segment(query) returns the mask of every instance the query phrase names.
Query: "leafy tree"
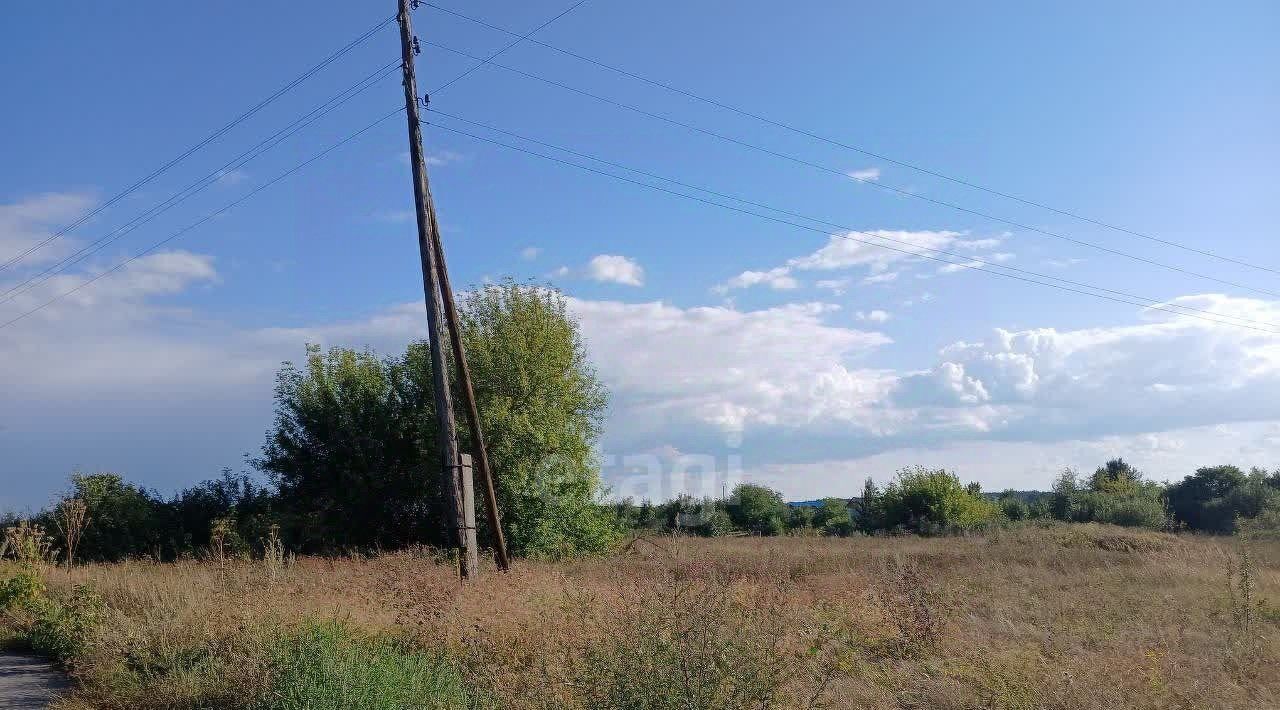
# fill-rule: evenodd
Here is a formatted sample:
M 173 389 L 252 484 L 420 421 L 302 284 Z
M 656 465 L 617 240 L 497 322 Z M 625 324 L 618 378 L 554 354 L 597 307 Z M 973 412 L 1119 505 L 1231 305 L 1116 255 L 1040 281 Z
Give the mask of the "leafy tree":
M 787 528 L 794 530 L 800 530 L 815 528 L 815 508 L 808 505 L 794 505 L 788 507 Z
M 257 466 L 273 475 L 282 497 L 297 513 L 302 539 L 313 547 L 393 547 L 413 542 L 440 543 L 445 540 L 429 347 L 416 342 L 400 357 L 380 358 L 371 352 L 309 346 L 305 368 L 285 364 L 276 381 L 276 420 Z M 601 549 L 615 540 L 618 527 L 610 511 L 597 500 L 601 487 L 594 452 L 606 404 L 606 393 L 589 363 L 576 322 L 568 315 L 565 299 L 554 291 L 509 282 L 472 291 L 460 303 L 460 323 L 487 442 L 508 542 L 517 554 L 554 556 Z M 472 448 L 470 433 L 460 421 L 460 442 L 464 451 Z
M 162 530 L 163 502 L 158 496 L 142 488 L 126 482 L 119 475 L 110 473 L 80 474 L 71 475 L 71 490 L 67 497 L 84 501 L 92 524 L 87 527 L 77 549 L 77 556 L 84 560 L 113 561 L 134 557 L 154 556 L 160 552 Z M 58 527 L 50 520 L 41 520 L 47 529 L 53 530 Z M 41 518 L 49 518 L 53 513 L 49 510 Z
M 1011 521 L 1021 521 L 1031 518 L 1031 510 L 1027 503 L 1023 500 L 1012 490 L 1006 490 L 1000 496 L 997 501 L 998 504 L 1004 517 Z
M 852 532 L 852 519 L 848 502 L 845 498 L 822 498 L 819 506 L 814 510 L 813 525 L 826 534 L 832 535 L 847 536 Z
M 615 540 L 619 531 L 596 500 L 602 491 L 595 451 L 607 405 L 607 393 L 589 360 L 578 324 L 569 314 L 564 297 L 555 290 L 506 282 L 471 291 L 460 303 L 461 326 L 491 460 L 498 477 L 499 500 L 510 542 L 515 549 L 531 555 L 601 550 Z M 464 441 L 470 433 L 463 429 Z
M 856 518 L 854 522 L 857 528 L 863 532 L 870 533 L 884 528 L 882 507 L 881 492 L 872 479 L 868 477 L 865 482 L 863 491 L 855 509 L 856 513 Z
M 730 496 L 729 511 L 735 525 L 739 528 L 756 534 L 769 535 L 777 535 L 785 531 L 785 521 L 788 515 L 788 507 L 779 492 L 761 485 L 743 483 L 736 486 Z
M 1073 469 L 1067 468 L 1055 480 L 1053 485 L 1049 503 L 1049 507 L 1053 517 L 1060 520 L 1069 521 L 1074 519 L 1076 503 L 1080 492 L 1080 487 L 1077 474 Z
M 980 495 L 976 495 L 960 482 L 955 474 L 942 469 L 932 470 L 917 466 L 912 469 L 903 469 L 880 497 L 885 527 L 927 534 L 977 528 L 998 520 L 1000 515 L 998 507 Z
M 439 460 L 432 423 L 434 412 L 430 390 L 430 364 L 413 357 L 414 345 L 404 357 L 383 359 L 371 352 L 335 347 L 323 353 L 318 346 L 308 346 L 306 364 L 300 368 L 287 362 L 277 375 L 275 426 L 256 465 L 273 476 L 282 498 L 297 513 L 298 535 L 305 548 L 397 546 L 411 542 L 442 543 L 445 539 L 439 503 L 440 477 L 426 462 Z
M 1083 487 L 1073 470 L 1067 469 L 1056 479 L 1048 506 L 1054 517 L 1065 521 L 1106 523 L 1115 525 L 1160 528 L 1164 526 L 1167 518 L 1162 485 L 1144 480 L 1141 473 L 1118 457 L 1097 468 Z
M 1247 475 L 1236 466 L 1221 465 L 1212 467 L 1203 467 L 1181 481 L 1170 485 L 1167 492 L 1170 509 L 1176 521 L 1193 530 L 1229 534 L 1236 530 L 1239 520 L 1257 517 L 1272 505 L 1280 504 L 1280 490 L 1273 484 L 1275 478 L 1262 469 L 1253 469 Z
M 1142 481 L 1142 474 L 1121 458 L 1116 458 L 1108 461 L 1104 466 L 1097 468 L 1089 480 L 1089 489 L 1094 492 L 1120 494 L 1131 494 Z

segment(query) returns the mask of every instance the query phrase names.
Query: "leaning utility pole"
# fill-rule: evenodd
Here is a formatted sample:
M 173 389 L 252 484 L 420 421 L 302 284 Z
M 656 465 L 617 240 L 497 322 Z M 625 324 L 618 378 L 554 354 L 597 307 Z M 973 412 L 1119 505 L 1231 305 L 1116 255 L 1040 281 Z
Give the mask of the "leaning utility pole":
M 415 40 L 410 23 L 409 0 L 398 0 L 398 19 L 400 28 L 405 97 L 420 257 L 424 283 L 434 395 L 439 429 L 439 448 L 443 458 L 442 485 L 453 541 L 459 552 L 460 574 L 465 579 L 474 575 L 479 563 L 473 533 L 468 536 L 467 517 L 464 513 L 460 454 L 446 362 L 443 350 L 440 293 L 438 279 L 436 220 L 423 156 L 418 94 L 414 69 Z

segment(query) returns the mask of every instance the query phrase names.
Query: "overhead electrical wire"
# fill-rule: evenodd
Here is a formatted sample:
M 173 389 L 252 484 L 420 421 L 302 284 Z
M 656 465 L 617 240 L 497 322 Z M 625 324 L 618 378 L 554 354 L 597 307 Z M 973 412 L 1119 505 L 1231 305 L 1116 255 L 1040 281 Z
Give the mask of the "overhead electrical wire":
M 598 163 L 689 189 L 837 229 L 961 259 L 967 263 L 973 263 L 983 267 L 994 267 L 1075 286 L 1156 303 L 1165 303 L 1173 308 L 1273 328 L 1280 334 L 1280 324 L 1245 318 L 1177 304 L 1168 304 L 1162 300 L 1081 282 L 996 262 L 987 261 L 971 254 L 961 254 L 915 244 L 910 242 L 856 229 L 847 225 L 781 208 L 739 196 L 692 184 L 589 154 L 570 148 L 436 109 L 428 108 L 429 112 L 460 122 Z
M 37 287 L 42 283 L 109 245 L 207 188 L 218 183 L 223 176 L 242 167 L 386 78 L 391 73 L 399 69 L 401 61 L 397 59 L 368 75 L 223 165 L 112 231 L 40 272 L 0 293 L 0 304 L 6 303 Z
M 827 136 L 663 82 L 539 40 L 526 38 L 530 43 L 626 77 L 781 129 L 959 185 L 1135 237 L 1236 265 L 1280 275 L 1280 269 L 1254 263 L 1160 237 L 1003 191 L 933 169 L 899 159 Z M 466 21 L 509 35 L 517 35 L 514 31 L 427 1 L 424 5 Z
M 1075 244 L 1181 274 L 1263 295 L 1280 298 L 1280 292 L 1217 277 L 1048 230 L 907 190 L 876 181 L 861 179 L 850 175 L 846 172 L 749 142 L 587 91 L 559 81 L 496 62 L 489 61 L 487 65 L 575 93 L 585 97 L 726 142 L 883 190 L 994 221 L 1013 227 Z M 484 59 L 464 51 L 435 42 L 422 43 L 478 61 Z
M 12 266 L 24 258 L 52 243 L 134 192 L 199 150 L 214 141 L 347 53 L 367 40 L 383 27 L 395 20 L 395 14 L 384 19 L 293 79 L 246 111 L 163 165 L 118 193 L 105 202 L 70 224 L 59 229 L 53 234 L 32 246 L 0 263 L 0 271 Z
M 530 39 L 533 35 L 569 14 L 589 0 L 579 0 L 563 11 L 539 25 L 532 30 L 522 35 L 510 31 L 510 34 L 517 38 L 501 48 L 479 63 L 471 67 L 439 87 L 432 91 L 439 92 L 466 77 L 487 64 L 492 60 L 525 41 Z
M 221 167 L 185 188 L 133 220 L 37 275 L 16 285 L 0 295 L 0 304 L 10 301 L 111 243 L 216 182 L 220 176 L 247 163 L 382 80 L 394 69 L 402 67 L 402 60 L 397 59 L 372 73 Z M 398 108 L 374 123 L 340 141 L 316 156 L 281 175 L 214 213 L 185 228 L 74 288 L 3 324 L 0 328 L 13 324 L 117 270 L 239 204 L 399 112 L 404 108 Z M 114 203 L 195 151 L 308 77 L 362 42 L 397 17 L 393 15 L 384 20 L 232 123 L 189 151 L 111 200 Z M 589 0 L 579 0 L 569 7 L 443 84 L 430 91 L 437 94 L 533 35 L 562 18 Z M 90 218 L 108 205 L 103 206 L 44 242 L 49 242 Z
M 195 222 L 173 233 L 116 265 L 90 278 L 74 287 L 51 298 L 39 305 L 1 324 L 0 329 L 8 327 L 60 300 L 115 272 L 196 228 L 216 218 L 290 176 L 379 125 L 404 110 L 403 106 L 399 107 L 366 126 L 350 134 L 311 157 L 280 174 L 246 194 Z
M 474 139 L 617 180 L 685 199 L 817 233 L 955 266 L 1082 295 L 1225 325 L 1243 328 L 1274 335 L 1280 334 L 1271 324 L 1236 317 L 1080 283 L 990 262 L 983 262 L 984 265 L 1072 284 L 1094 290 L 1088 291 L 1005 272 L 975 267 L 912 250 L 917 249 L 956 256 L 968 262 L 979 261 L 971 256 L 954 254 L 839 226 L 851 233 L 862 234 L 871 238 L 908 244 L 912 249 L 900 248 L 843 234 L 832 234 L 827 230 L 673 190 L 634 179 L 438 123 L 424 121 L 424 124 Z M 603 164 L 608 164 L 700 191 L 759 206 L 786 215 L 786 211 L 734 197 L 630 168 L 603 159 L 589 158 Z M 822 223 L 826 222 L 793 213 L 788 213 L 799 218 Z M 565 149 L 569 154 L 587 155 Z M 549 147 L 560 148 L 552 144 L 541 143 Z M 1102 292 L 1119 295 L 1106 295 Z

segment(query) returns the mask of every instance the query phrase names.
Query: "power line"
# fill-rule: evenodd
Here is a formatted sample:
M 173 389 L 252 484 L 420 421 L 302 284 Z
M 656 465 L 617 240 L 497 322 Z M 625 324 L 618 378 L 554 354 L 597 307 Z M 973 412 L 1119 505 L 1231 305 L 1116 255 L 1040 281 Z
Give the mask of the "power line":
M 381 81 L 399 68 L 401 60 L 397 59 L 368 75 L 241 154 L 133 219 L 37 274 L 11 287 L 0 295 L 0 305 L 8 302 L 35 288 L 45 281 L 95 253 L 219 181 L 223 175 L 242 167 Z
M 452 79 L 443 85 L 432 91 L 439 92 L 458 81 L 464 78 L 499 56 L 523 42 L 530 39 L 533 35 L 552 24 L 584 4 L 587 0 L 579 0 L 571 6 L 555 16 L 549 19 L 527 33 L 520 35 L 514 32 L 510 32 L 516 39 L 492 54 L 487 58 Z
M 902 160 L 808 130 L 647 77 L 536 39 L 530 39 L 531 43 L 632 79 L 759 121 L 768 125 L 849 150 L 904 168 L 1013 201 L 1079 220 L 1090 224 L 1229 263 L 1279 275 L 1280 270 L 1158 237 L 1148 233 L 1128 228 L 982 185 L 974 182 Z M 510 35 L 517 34 L 511 30 L 429 2 L 424 5 L 487 28 Z
M 60 294 L 0 325 L 0 329 L 10 326 L 41 310 L 55 302 L 72 294 L 139 259 L 192 230 L 223 214 L 270 187 L 290 176 L 379 125 L 404 110 L 402 106 L 392 111 L 361 129 L 350 134 L 316 154 L 214 212 L 164 238 L 113 267 Z
M 1120 296 L 1158 303 L 1164 303 L 1159 299 L 1137 295 L 1017 267 L 981 259 L 974 255 L 957 253 L 916 244 L 910 242 L 856 229 L 847 225 L 777 207 L 742 197 L 674 179 L 525 135 L 435 109 L 427 108 L 431 113 L 571 155 L 685 188 L 833 228 L 965 260 L 962 265 L 973 263 L 983 267 L 994 267 L 1083 288 L 1087 288 Z M 1176 304 L 1165 304 L 1172 308 L 1274 328 L 1280 328 L 1277 324 Z
M 27 256 L 50 244 L 124 198 L 202 148 L 220 137 L 344 55 L 367 40 L 383 27 L 395 19 L 395 14 L 383 20 L 292 80 L 270 95 L 172 160 L 131 185 L 71 224 L 60 229 L 52 235 L 0 264 L 0 272 L 11 266 Z
M 974 268 L 965 264 L 907 249 L 899 248 L 846 235 L 832 235 L 826 230 L 684 193 L 612 173 L 437 123 L 429 125 L 461 135 L 561 164 L 674 196 L 782 224 L 867 245 L 964 268 Z M 1178 308 L 1195 311 L 1199 310 L 1133 295 L 1110 296 L 1004 272 L 976 269 L 981 272 L 1096 298 L 1170 313 L 1175 315 L 1272 334 L 1280 334 L 1280 331 L 1176 310 Z M 983 262 L 992 267 L 1017 270 L 1007 266 Z M 1081 283 L 1084 288 L 1105 291 L 1109 290 Z M 881 239 L 876 235 L 856 230 L 849 231 Z M 938 250 L 912 245 L 916 248 L 943 253 Z M 1054 277 L 1036 274 L 1043 278 L 1065 281 Z M 967 262 L 976 261 L 968 256 L 962 256 Z M 1236 318 L 1220 314 L 1213 314 L 1221 317 Z M 1124 292 L 1109 291 L 1120 295 Z
M 877 181 L 871 181 L 851 176 L 843 171 L 755 144 L 593 93 L 558 81 L 495 62 L 488 62 L 489 66 L 498 68 L 657 120 L 768 155 L 890 192 L 1005 224 L 1027 231 L 1062 240 L 1174 272 L 1272 297 L 1280 297 L 1280 292 L 1270 290 L 1212 276 L 1073 237 L 934 198 Z M 433 42 L 423 43 L 478 61 L 482 59 L 464 51 Z

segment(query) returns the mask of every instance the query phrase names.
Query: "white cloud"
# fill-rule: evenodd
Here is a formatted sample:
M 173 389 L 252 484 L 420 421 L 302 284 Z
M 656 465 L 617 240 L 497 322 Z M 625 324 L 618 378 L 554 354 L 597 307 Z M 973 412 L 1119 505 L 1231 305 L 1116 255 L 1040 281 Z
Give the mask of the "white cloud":
M 834 295 L 839 296 L 845 294 L 851 282 L 849 278 L 841 278 L 839 279 L 829 279 L 819 280 L 814 284 L 818 288 L 828 290 Z
M 901 272 L 886 271 L 881 273 L 871 275 L 864 278 L 861 283 L 868 285 L 887 283 L 896 281 Z
M 887 335 L 836 324 L 838 307 L 821 303 L 796 303 L 754 311 L 731 307 L 681 307 L 661 302 L 629 303 L 571 298 L 568 306 L 581 324 L 591 359 L 613 394 L 605 445 L 621 451 L 651 451 L 659 445 L 683 452 L 724 451 L 727 435 L 749 471 L 784 477 L 783 489 L 795 495 L 812 475 L 829 493 L 848 477 L 913 463 L 945 463 L 995 486 L 1031 472 L 1038 477 L 1063 462 L 1099 461 L 1112 454 L 1141 450 L 1155 465 L 1184 466 L 1199 457 L 1263 462 L 1280 450 L 1280 426 L 1255 424 L 1277 420 L 1274 403 L 1280 396 L 1280 337 L 1157 311 L 1138 311 L 1128 324 L 1100 328 L 996 330 L 946 346 L 928 365 L 909 370 L 876 364 L 898 361 Z M 140 259 L 0 332 L 0 433 L 7 456 L 0 464 L 0 491 L 12 481 L 50 480 L 79 465 L 116 467 L 154 450 L 156 470 L 208 440 L 195 469 L 206 476 L 259 446 L 270 420 L 271 379 L 281 360 L 301 358 L 303 342 L 370 346 L 387 353 L 422 335 L 425 321 L 420 301 L 385 308 L 362 318 L 269 328 L 235 326 L 182 306 L 183 295 L 219 283 L 214 260 L 206 255 L 174 250 Z M 1280 322 L 1280 303 L 1210 294 L 1178 298 L 1173 303 L 1265 322 Z M 61 275 L 0 309 L 1 322 L 103 273 L 98 270 Z M 869 325 L 883 323 L 891 314 L 872 310 L 853 315 Z M 1203 432 L 1225 425 L 1231 431 L 1229 447 Z M 931 300 L 926 292 L 909 303 Z
M 966 262 L 956 262 L 945 264 L 937 269 L 937 274 L 950 274 L 972 269 L 980 269 L 986 264 L 982 261 L 971 260 Z
M 713 432 L 740 431 L 750 425 L 792 427 L 841 425 L 860 429 L 877 426 L 868 407 L 883 397 L 892 380 L 888 373 L 854 365 L 854 360 L 891 341 L 884 335 L 828 325 L 823 321 L 837 307 L 818 303 L 794 304 L 750 312 L 724 307 L 680 308 L 659 302 L 635 304 L 570 299 L 571 309 L 582 325 L 593 360 L 615 396 L 614 421 L 634 438 L 639 433 L 697 426 Z
M 644 281 L 644 271 L 637 261 L 624 256 L 603 254 L 594 257 L 588 262 L 585 272 L 587 277 L 595 281 L 613 283 L 631 286 L 642 286 Z
M 73 192 L 45 193 L 28 197 L 12 203 L 0 205 L 0 263 L 7 262 L 48 239 L 59 230 L 80 218 L 94 206 L 96 200 L 87 193 Z M 31 266 L 58 260 L 72 252 L 73 240 L 66 235 L 23 257 L 13 268 L 19 264 Z
M 869 283 L 883 283 L 897 277 L 880 275 L 888 273 L 891 265 L 916 259 L 911 252 L 918 248 L 931 249 L 943 249 L 962 236 L 961 232 L 933 231 L 875 230 L 870 232 L 853 232 L 829 236 L 827 244 L 810 254 L 790 259 L 782 266 L 762 271 L 745 271 L 716 287 L 717 293 L 762 284 L 774 285 L 780 280 L 792 279 L 796 271 L 827 271 L 866 267 L 872 277 L 882 277 Z M 892 248 L 877 246 L 880 242 Z
M 1003 239 L 993 238 L 983 238 L 985 239 L 967 240 L 957 240 L 954 244 L 955 248 L 971 251 L 985 250 L 997 247 L 1002 243 Z
M 877 181 L 881 175 L 881 170 L 875 166 L 869 168 L 859 169 L 847 172 L 847 176 L 860 182 L 873 181 Z
M 571 273 L 571 269 L 565 265 L 561 265 L 547 274 L 547 278 L 563 278 L 569 276 Z
M 1043 264 L 1052 268 L 1061 269 L 1065 269 L 1083 262 L 1085 260 L 1078 258 L 1067 258 L 1063 259 L 1046 259 L 1042 261 Z
M 734 289 L 746 288 L 757 285 L 766 285 L 775 290 L 789 290 L 798 288 L 799 282 L 790 274 L 790 270 L 784 266 L 766 271 L 745 271 L 730 279 L 723 284 L 716 286 L 714 291 L 722 294 Z
M 941 351 L 941 362 L 931 370 L 903 377 L 895 401 L 905 404 L 931 402 L 938 407 L 966 407 L 977 399 L 991 407 L 975 414 L 990 427 L 1036 437 L 1049 437 L 1077 429 L 1183 426 L 1261 418 L 1269 414 L 1267 404 L 1280 394 L 1280 336 L 1149 310 L 1142 313 L 1148 322 L 1132 325 L 1071 331 L 1043 328 L 1020 331 L 997 330 L 981 342 L 957 342 Z M 1172 303 L 1269 323 L 1280 320 L 1280 304 L 1214 294 L 1176 298 Z M 972 383 L 957 389 L 955 382 Z
M 520 251 L 521 258 L 527 261 L 531 261 L 536 259 L 540 255 L 543 250 L 539 247 L 533 246 L 527 246 Z

